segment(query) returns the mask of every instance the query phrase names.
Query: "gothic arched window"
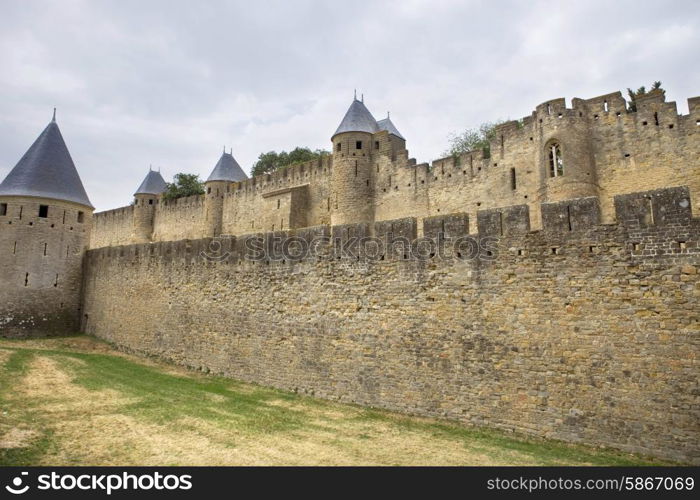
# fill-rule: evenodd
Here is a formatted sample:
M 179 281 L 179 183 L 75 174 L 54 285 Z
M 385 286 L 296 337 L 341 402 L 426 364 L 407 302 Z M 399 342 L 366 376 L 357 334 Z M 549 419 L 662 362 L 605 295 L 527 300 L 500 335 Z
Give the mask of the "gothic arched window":
M 552 142 L 547 146 L 548 152 L 548 159 L 549 173 L 550 177 L 558 177 L 564 175 L 564 164 L 563 164 L 561 148 L 558 142 Z

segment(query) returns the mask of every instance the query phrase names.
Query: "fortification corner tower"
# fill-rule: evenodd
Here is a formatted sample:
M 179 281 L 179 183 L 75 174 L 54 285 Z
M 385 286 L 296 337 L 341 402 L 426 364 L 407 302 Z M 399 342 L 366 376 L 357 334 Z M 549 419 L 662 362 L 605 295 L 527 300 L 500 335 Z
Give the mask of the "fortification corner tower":
M 135 194 L 133 218 L 132 243 L 143 243 L 150 242 L 153 234 L 155 213 L 160 195 L 165 191 L 167 186 L 160 172 L 149 170 L 148 174 L 137 190 Z
M 223 206 L 225 193 L 230 192 L 232 183 L 240 182 L 248 178 L 238 163 L 233 156 L 231 151 L 227 154 L 224 148 L 222 155 L 215 166 L 210 175 L 205 182 L 205 209 L 203 233 L 205 237 L 216 237 L 220 235 L 222 231 L 223 217 Z
M 332 137 L 333 163 L 331 181 L 331 225 L 370 222 L 374 221 L 374 181 L 372 169 L 373 149 L 373 134 L 380 131 L 377 122 L 362 101 L 355 98 Z
M 91 221 L 93 209 L 55 119 L 55 113 L 52 120 L 0 185 L 0 287 L 3 291 L 0 307 L 0 336 L 7 337 L 77 333 L 80 327 L 81 313 L 82 261 L 90 241 Z

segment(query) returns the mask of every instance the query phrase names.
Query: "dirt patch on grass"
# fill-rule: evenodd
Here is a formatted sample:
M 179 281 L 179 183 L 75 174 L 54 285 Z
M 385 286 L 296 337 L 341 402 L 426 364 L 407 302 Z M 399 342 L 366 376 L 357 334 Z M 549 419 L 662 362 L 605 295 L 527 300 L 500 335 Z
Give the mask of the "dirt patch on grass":
M 9 429 L 0 436 L 0 449 L 5 449 L 20 448 L 29 446 L 33 440 L 35 440 L 40 434 L 31 429 L 15 427 Z
M 4 365 L 10 357 L 12 353 L 12 351 L 0 348 L 0 366 Z
M 115 390 L 92 391 L 72 383 L 73 376 L 54 359 L 43 356 L 37 356 L 30 363 L 28 373 L 16 386 L 17 392 L 37 402 L 43 402 L 42 411 L 50 413 L 54 413 L 95 411 L 99 409 L 117 408 L 132 401 Z M 68 363 L 80 363 L 80 360 L 70 359 Z

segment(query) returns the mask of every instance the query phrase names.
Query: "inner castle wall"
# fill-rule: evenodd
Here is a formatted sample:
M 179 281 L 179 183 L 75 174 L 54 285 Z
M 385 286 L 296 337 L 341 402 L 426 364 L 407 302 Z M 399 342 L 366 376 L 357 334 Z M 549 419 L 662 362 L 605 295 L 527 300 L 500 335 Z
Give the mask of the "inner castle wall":
M 517 431 L 528 434 L 605 446 L 699 464 L 700 391 L 698 387 L 700 220 L 692 217 L 691 192 L 685 187 L 616 196 L 610 204 L 616 223 L 605 224 L 605 202 L 591 196 L 547 202 L 532 209 L 530 202 L 477 211 L 474 218 L 463 212 L 336 226 L 320 226 L 258 235 L 269 246 L 279 245 L 274 236 L 293 236 L 309 242 L 323 235 L 332 239 L 317 253 L 300 258 L 249 260 L 245 257 L 256 234 L 228 238 L 184 240 L 97 248 L 87 252 L 84 279 L 83 330 L 133 352 L 158 356 L 193 368 L 330 399 Z M 446 235 L 445 251 L 434 258 L 420 258 L 398 246 L 370 255 L 339 252 L 353 237 L 371 234 L 379 238 L 425 236 L 424 241 L 439 241 L 439 234 Z M 458 244 L 481 239 L 481 248 Z M 531 230 L 533 220 L 539 221 L 539 230 Z
M 468 214 L 474 233 L 477 210 L 524 204 L 529 207 L 531 228 L 541 228 L 539 204 L 595 195 L 599 198 L 602 220 L 608 224 L 615 220 L 613 201 L 615 195 L 674 186 L 689 186 L 696 217 L 700 214 L 700 172 L 698 166 L 700 146 L 700 97 L 688 99 L 689 115 L 679 115 L 674 102 L 666 102 L 660 92 L 638 99 L 636 111 L 629 111 L 620 91 L 590 99 L 573 99 L 570 107 L 560 98 L 538 105 L 532 115 L 499 125 L 488 155 L 479 150 L 418 165 L 408 154 L 404 143 L 384 131 L 372 135 L 371 170 L 366 191 L 356 194 L 372 207 L 373 220 L 379 221 L 405 217 L 417 217 L 419 234 L 422 218 L 457 212 Z M 259 231 L 273 231 L 329 224 L 337 210 L 331 176 L 334 167 L 348 162 L 334 153 L 320 160 L 297 165 L 227 186 L 221 205 L 222 233 L 236 235 Z M 169 241 L 210 236 L 209 221 L 215 216 L 209 213 L 203 196 L 156 204 L 151 241 Z M 136 242 L 127 227 L 130 222 L 111 211 L 95 214 L 91 248 Z M 553 143 L 560 144 L 565 171 L 563 176 L 551 177 L 548 152 Z M 125 215 L 130 208 L 116 209 Z

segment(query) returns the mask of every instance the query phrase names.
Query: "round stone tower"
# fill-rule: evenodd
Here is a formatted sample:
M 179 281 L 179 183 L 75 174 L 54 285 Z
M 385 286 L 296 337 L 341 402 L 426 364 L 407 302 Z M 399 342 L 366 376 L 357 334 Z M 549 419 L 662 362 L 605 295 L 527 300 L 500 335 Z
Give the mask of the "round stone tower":
M 365 222 L 372 222 L 374 218 L 374 180 L 372 170 L 373 134 L 380 130 L 376 121 L 362 101 L 354 99 L 337 130 L 332 136 L 333 162 L 331 181 L 331 225 Z
M 133 221 L 132 243 L 143 243 L 151 241 L 154 228 L 154 220 L 156 208 L 159 201 L 159 196 L 165 191 L 167 186 L 160 172 L 149 170 L 148 174 L 135 193 Z
M 232 150 L 230 153 L 226 153 L 224 148 L 222 155 L 208 178 L 205 182 L 205 204 L 204 237 L 216 237 L 220 235 L 222 231 L 222 227 L 224 203 L 224 195 L 229 192 L 233 182 L 240 182 L 248 178 L 240 166 L 232 155 Z
M 0 336 L 15 336 L 52 335 L 77 333 L 80 327 L 81 311 L 82 260 L 89 243 L 93 209 L 55 119 L 55 113 L 53 119 L 0 185 L 0 286 L 3 291 L 0 303 Z

